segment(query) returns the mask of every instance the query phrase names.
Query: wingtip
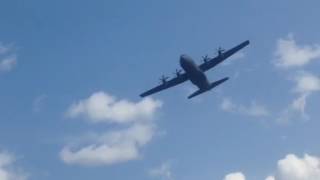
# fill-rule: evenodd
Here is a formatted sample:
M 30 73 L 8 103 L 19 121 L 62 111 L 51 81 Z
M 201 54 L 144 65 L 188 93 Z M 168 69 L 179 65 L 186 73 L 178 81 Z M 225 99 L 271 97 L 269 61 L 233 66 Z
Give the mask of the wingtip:
M 142 99 L 143 98 L 149 95 L 145 93 L 143 93 L 139 95 Z

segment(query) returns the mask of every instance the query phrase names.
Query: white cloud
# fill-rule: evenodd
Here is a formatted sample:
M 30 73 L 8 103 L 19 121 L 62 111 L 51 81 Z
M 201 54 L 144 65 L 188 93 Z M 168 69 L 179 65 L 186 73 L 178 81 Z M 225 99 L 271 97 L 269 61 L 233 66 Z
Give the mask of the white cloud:
M 307 98 L 313 93 L 319 91 L 320 91 L 320 78 L 317 77 L 309 73 L 301 73 L 300 75 L 296 77 L 295 82 L 296 80 L 296 87 L 294 88 L 294 92 L 295 91 L 301 95 L 293 101 L 291 106 L 293 110 L 294 110 L 301 113 L 302 116 L 307 117 L 307 115 L 305 111 L 307 102 Z
M 47 98 L 47 95 L 43 94 L 38 96 L 34 99 L 32 106 L 33 106 L 32 108 L 33 112 L 40 112 L 44 105 Z
M 224 98 L 221 104 L 221 109 L 225 111 L 230 112 L 242 114 L 255 117 L 260 117 L 267 116 L 270 114 L 266 107 L 255 102 L 253 102 L 248 106 L 246 106 L 239 104 L 234 103 L 231 99 L 227 98 Z
M 1 55 L 8 53 L 11 49 L 12 47 L 9 45 L 4 45 L 1 41 L 0 44 L 0 55 Z
M 311 156 L 307 154 L 304 157 L 300 158 L 293 154 L 288 154 L 285 158 L 278 161 L 277 170 L 277 172 L 275 176 L 275 180 L 319 180 L 320 178 L 320 159 L 317 157 Z
M 319 91 L 320 91 L 320 78 L 310 73 L 302 72 L 304 73 L 299 73 L 294 79 L 295 83 L 295 87 L 293 88 L 293 92 L 297 93 L 298 97 L 293 100 L 289 105 L 282 113 L 278 121 L 282 123 L 286 123 L 290 121 L 290 120 L 298 117 L 304 119 L 308 119 L 308 115 L 306 112 L 307 101 L 308 97 L 312 95 L 312 93 Z
M 320 91 L 320 78 L 310 73 L 302 72 L 295 78 L 296 86 L 294 89 L 296 92 L 305 94 L 306 93 L 310 93 L 318 91 Z
M 92 94 L 89 98 L 82 100 L 72 105 L 67 112 L 67 116 L 73 118 L 84 116 L 88 121 L 95 122 L 101 122 L 118 124 L 124 126 L 122 127 L 116 126 L 117 129 L 111 129 L 107 132 L 100 134 L 95 133 L 88 138 L 83 138 L 88 141 L 84 144 L 72 142 L 61 150 L 60 156 L 63 161 L 68 164 L 75 164 L 88 166 L 103 165 L 111 165 L 137 159 L 137 158 L 141 157 L 141 149 L 152 140 L 153 136 L 155 135 L 156 129 L 154 122 L 153 122 L 156 111 L 162 106 L 162 102 L 151 98 L 146 98 L 136 103 L 124 99 L 118 100 L 113 96 L 104 92 L 97 92 Z
M 8 72 L 12 70 L 17 63 L 17 54 L 16 56 L 15 52 L 10 52 L 13 51 L 13 46 L 11 45 L 4 45 L 4 44 L 0 42 L 0 72 Z
M 161 179 L 166 180 L 172 180 L 173 178 L 172 174 L 171 165 L 169 162 L 164 162 L 166 163 L 162 163 L 161 166 L 155 168 L 150 170 L 149 173 L 150 176 Z
M 234 104 L 230 99 L 226 98 L 224 99 L 223 100 L 221 106 L 222 110 L 232 112 L 230 111 L 235 111 L 233 110 L 237 109 L 237 105 Z
M 231 173 L 225 176 L 224 180 L 245 180 L 246 179 L 244 174 L 240 172 L 234 172 L 236 173 Z
M 290 35 L 286 38 L 282 38 L 278 40 L 277 44 L 277 48 L 275 54 L 275 65 L 278 67 L 286 68 L 295 67 L 299 67 L 307 64 L 314 60 L 320 58 L 320 45 L 317 44 L 313 45 L 298 45 L 295 40 L 293 36 L 294 35 Z
M 0 71 L 3 72 L 7 72 L 11 71 L 16 64 L 17 62 L 16 57 L 14 54 L 13 56 L 9 56 L 4 58 L 0 61 Z
M 19 171 L 14 169 L 13 165 L 15 161 L 15 158 L 10 154 L 2 152 L 0 152 L 0 180 L 26 180 L 27 178 L 27 176 Z
M 153 100 L 152 98 L 145 98 L 139 102 L 135 103 L 125 100 L 118 100 L 114 97 L 104 92 L 97 92 L 93 94 L 87 99 L 81 100 L 77 103 L 75 103 L 71 106 L 67 112 L 67 115 L 72 118 L 81 116 L 85 116 L 89 121 L 94 122 L 102 122 L 125 123 L 132 122 L 138 120 L 144 119 L 148 119 L 152 118 L 155 112 L 158 108 L 162 106 L 161 102 L 157 100 Z
M 320 90 L 320 78 L 310 73 L 306 72 L 299 72 L 293 79 L 295 83 L 293 90 L 297 95 L 287 107 L 282 111 L 277 119 L 278 122 L 283 123 L 287 123 L 295 119 L 300 119 L 305 120 L 309 119 L 306 109 L 308 102 L 309 97 L 314 93 Z M 284 68 L 297 67 L 301 67 L 314 61 L 320 58 L 320 44 L 308 45 L 298 45 L 294 39 L 293 35 L 289 34 L 287 38 L 282 38 L 278 40 L 275 55 L 276 59 L 274 64 L 278 67 Z
M 307 119 L 308 119 L 308 116 L 305 109 L 306 109 L 307 100 L 308 96 L 308 94 L 302 94 L 301 96 L 295 99 L 294 100 L 291 105 L 291 107 L 290 107 L 292 111 L 297 112 L 299 113 L 302 118 Z
M 274 176 L 269 176 L 264 180 L 275 180 Z
M 320 159 L 319 157 L 311 156 L 307 154 L 304 155 L 304 157 L 298 157 L 297 155 L 293 154 L 288 154 L 285 158 L 281 159 L 277 162 L 277 168 L 275 171 L 275 175 L 269 176 L 264 180 L 320 180 Z M 239 172 L 235 172 L 237 173 L 232 173 L 227 175 L 224 179 L 225 180 L 244 180 L 246 179 L 243 173 Z
M 289 122 L 298 118 L 304 120 L 308 120 L 309 118 L 308 114 L 306 113 L 306 109 L 307 99 L 309 95 L 310 94 L 302 94 L 291 102 L 288 107 L 284 110 L 283 111 L 280 116 L 277 120 L 277 122 L 282 123 L 289 123 Z
M 131 160 L 137 159 L 140 155 L 140 148 L 147 144 L 152 138 L 154 134 L 154 129 L 153 125 L 149 124 L 136 124 L 124 130 L 117 130 L 98 135 L 94 138 L 92 143 L 86 146 L 73 148 L 68 146 L 64 147 L 60 154 L 63 161 L 68 164 L 91 165 L 109 165 L 124 162 Z

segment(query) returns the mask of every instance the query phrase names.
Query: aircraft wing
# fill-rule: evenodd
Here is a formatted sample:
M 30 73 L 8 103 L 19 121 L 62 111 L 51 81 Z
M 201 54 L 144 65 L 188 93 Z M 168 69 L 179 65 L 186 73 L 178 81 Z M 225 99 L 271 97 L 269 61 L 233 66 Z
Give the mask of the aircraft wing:
M 214 67 L 225 60 L 226 59 L 234 54 L 240 50 L 248 45 L 249 45 L 250 42 L 247 40 L 240 44 L 222 53 L 214 58 L 211 59 L 206 62 L 202 63 L 199 67 L 202 71 L 206 71 Z
M 155 87 L 145 92 L 140 95 L 142 97 L 148 96 L 152 94 L 156 93 L 169 88 L 175 86 L 184 82 L 187 80 L 188 80 L 187 74 L 185 73 L 182 74 L 172 79 L 167 81 L 164 83 L 162 83 L 162 84 Z

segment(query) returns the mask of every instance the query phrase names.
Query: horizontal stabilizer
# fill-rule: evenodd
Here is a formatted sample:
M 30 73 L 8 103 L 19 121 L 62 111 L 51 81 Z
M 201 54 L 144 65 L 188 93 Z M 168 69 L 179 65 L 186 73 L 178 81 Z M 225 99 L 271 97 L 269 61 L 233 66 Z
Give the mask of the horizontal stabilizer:
M 227 77 L 225 78 L 224 78 L 220 80 L 214 82 L 210 84 L 209 90 L 210 90 L 215 87 L 228 80 L 230 78 Z
M 188 99 L 190 99 L 205 92 L 210 90 L 224 82 L 228 80 L 229 78 L 227 77 L 225 78 L 224 78 L 220 80 L 214 82 L 210 84 L 209 88 L 207 89 L 200 89 L 195 92 L 189 96 L 188 95 Z
M 189 96 L 188 95 L 188 99 L 190 99 L 194 97 L 207 91 L 208 90 L 202 90 L 200 89 L 198 90 Z

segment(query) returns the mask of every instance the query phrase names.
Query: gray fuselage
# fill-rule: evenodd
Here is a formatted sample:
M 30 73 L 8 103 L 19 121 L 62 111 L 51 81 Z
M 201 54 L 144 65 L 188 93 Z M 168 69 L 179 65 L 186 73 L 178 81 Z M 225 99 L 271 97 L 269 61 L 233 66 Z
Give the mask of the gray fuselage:
M 183 68 L 191 82 L 195 85 L 200 89 L 208 89 L 210 85 L 207 78 L 205 74 L 195 63 L 192 59 L 192 58 L 186 55 L 181 55 L 180 58 L 180 64 L 182 68 Z

